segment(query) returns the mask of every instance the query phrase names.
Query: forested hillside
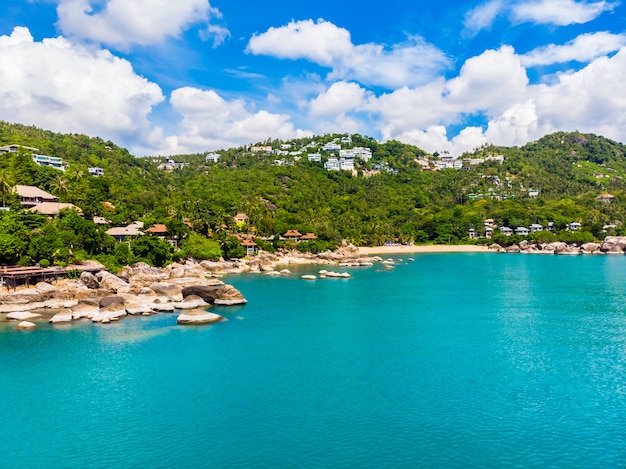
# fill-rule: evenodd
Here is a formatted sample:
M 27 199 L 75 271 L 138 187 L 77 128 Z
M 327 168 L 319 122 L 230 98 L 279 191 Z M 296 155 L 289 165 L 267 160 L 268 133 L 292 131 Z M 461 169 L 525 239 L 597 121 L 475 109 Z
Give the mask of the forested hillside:
M 229 252 L 233 256 L 243 255 L 228 235 L 236 231 L 253 233 L 258 239 L 293 229 L 317 234 L 320 249 L 345 239 L 358 245 L 378 245 L 389 241 L 451 243 L 468 242 L 469 229 L 474 229 L 478 238 L 485 234 L 484 219 L 493 219 L 496 226 L 522 227 L 553 222 L 554 232 L 533 233 L 530 238 L 582 241 L 601 238 L 608 233 L 622 233 L 626 214 L 626 146 L 599 136 L 576 133 L 555 133 L 520 148 L 488 146 L 456 158 L 456 168 L 436 169 L 451 164 L 449 155 L 430 155 L 416 147 L 393 141 L 382 143 L 360 135 L 327 135 L 287 142 L 270 140 L 247 147 L 220 150 L 218 162 L 205 162 L 205 154 L 172 156 L 173 163 L 189 163 L 180 167 L 165 166 L 166 157 L 136 158 L 113 143 L 81 135 L 58 134 L 32 127 L 0 122 L 0 146 L 14 144 L 37 149 L 37 153 L 62 158 L 66 171 L 36 165 L 26 148 L 14 153 L 0 153 L 0 191 L 7 209 L 0 220 L 0 262 L 70 261 L 72 256 L 115 255 L 119 262 L 147 255 L 124 251 L 103 230 L 141 220 L 147 226 L 163 222 L 182 239 L 191 232 L 196 245 L 212 236 L 211 252 Z M 16 184 L 37 186 L 80 208 L 87 220 L 67 214 L 53 220 L 24 210 L 12 189 Z M 325 143 L 343 141 L 342 148 L 365 148 L 371 150 L 369 162 L 356 157 L 353 171 L 330 171 L 323 165 L 337 153 L 322 150 Z M 89 220 L 94 216 L 104 217 L 111 224 L 98 228 Z M 504 237 L 494 231 L 494 240 L 505 244 L 517 240 L 516 236 Z M 236 224 L 232 218 L 238 213 L 248 214 L 248 223 Z M 88 173 L 89 167 L 102 167 L 104 175 L 96 178 Z M 175 253 L 169 252 L 151 262 L 165 262 Z M 574 221 L 583 225 L 575 232 L 566 228 Z M 597 197 L 608 192 L 615 197 L 601 202 Z M 310 154 L 319 155 L 321 161 L 309 161 Z

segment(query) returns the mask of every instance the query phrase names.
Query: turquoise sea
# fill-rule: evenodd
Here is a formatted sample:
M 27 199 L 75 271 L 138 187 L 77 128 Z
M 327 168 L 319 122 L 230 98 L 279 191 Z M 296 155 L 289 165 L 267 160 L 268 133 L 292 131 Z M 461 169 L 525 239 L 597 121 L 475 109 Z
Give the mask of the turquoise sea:
M 244 307 L 213 309 L 228 316 L 229 322 L 197 327 L 178 327 L 172 314 L 127 319 L 117 324 L 96 326 L 86 322 L 62 327 L 43 325 L 35 331 L 23 332 L 0 326 L 0 468 L 439 468 L 626 468 L 626 256 L 557 256 L 486 254 L 423 254 L 399 263 L 393 271 L 378 266 L 350 269 L 353 278 L 303 281 L 297 276 L 318 270 L 309 267 L 282 279 L 252 274 L 226 278 L 250 300 Z

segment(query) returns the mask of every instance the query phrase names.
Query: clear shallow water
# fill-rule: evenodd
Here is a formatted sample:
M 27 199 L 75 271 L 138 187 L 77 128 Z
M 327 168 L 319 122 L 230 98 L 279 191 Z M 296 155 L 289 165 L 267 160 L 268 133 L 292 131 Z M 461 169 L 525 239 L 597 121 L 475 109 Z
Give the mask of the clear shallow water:
M 304 280 L 250 275 L 228 278 L 250 301 L 244 308 L 215 309 L 229 317 L 229 322 L 200 327 L 178 327 L 174 315 L 133 318 L 111 325 L 74 324 L 63 328 L 48 326 L 27 333 L 0 328 L 0 467 L 364 467 L 484 467 L 589 468 L 626 467 L 626 257 L 538 256 L 483 254 L 420 255 L 388 272 L 379 267 L 352 269 L 353 279 Z

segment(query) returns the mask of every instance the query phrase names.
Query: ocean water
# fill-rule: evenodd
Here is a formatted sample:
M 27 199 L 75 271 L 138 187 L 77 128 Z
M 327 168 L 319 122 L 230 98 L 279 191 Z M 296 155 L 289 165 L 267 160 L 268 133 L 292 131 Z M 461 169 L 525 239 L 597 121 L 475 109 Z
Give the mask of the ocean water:
M 302 269 L 285 278 L 245 275 L 226 278 L 250 300 L 247 306 L 213 309 L 227 316 L 229 322 L 197 327 L 177 327 L 173 313 L 100 326 L 82 322 L 63 327 L 44 325 L 34 331 L 22 332 L 0 326 L 0 468 L 404 468 L 427 467 L 444 468 L 626 468 L 626 256 L 545 256 L 490 254 L 425 254 L 401 261 L 393 271 L 378 266 L 350 269 L 353 278 L 303 281 L 298 276 L 318 269 Z

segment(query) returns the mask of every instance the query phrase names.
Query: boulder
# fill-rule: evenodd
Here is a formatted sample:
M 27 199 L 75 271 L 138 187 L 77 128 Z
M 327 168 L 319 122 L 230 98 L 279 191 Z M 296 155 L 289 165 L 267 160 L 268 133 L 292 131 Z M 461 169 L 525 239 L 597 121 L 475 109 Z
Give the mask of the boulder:
M 106 271 L 101 271 L 95 276 L 99 281 L 100 288 L 106 290 L 110 292 L 117 293 L 120 289 L 124 288 L 128 288 L 128 283 L 122 279 Z
M 99 283 L 96 277 L 96 276 L 89 272 L 82 272 L 80 276 L 80 280 L 87 288 L 91 289 L 95 289 L 99 288 Z
M 60 312 L 54 315 L 49 321 L 51 323 L 64 323 L 71 322 L 73 319 L 73 312 L 70 310 L 65 310 L 67 311 Z
M 21 312 L 12 312 L 7 314 L 6 319 L 24 321 L 29 319 L 33 319 L 41 317 L 41 315 L 40 314 L 25 311 Z
M 580 250 L 584 253 L 599 253 L 601 248 L 601 244 L 592 242 L 588 242 L 581 245 Z
M 3 299 L 3 304 L 7 305 L 10 304 L 22 304 L 38 302 L 43 302 L 51 298 L 51 292 L 44 293 L 33 288 L 25 288 L 27 289 L 18 290 L 8 294 Z
M 183 287 L 172 283 L 162 282 L 157 282 L 150 285 L 150 288 L 158 295 L 166 296 L 176 301 L 181 301 L 183 297 L 182 292 Z
M 174 308 L 179 309 L 190 309 L 201 308 L 209 306 L 209 303 L 205 302 L 200 296 L 194 295 L 190 295 L 185 297 L 183 301 L 179 302 L 173 303 Z
M 125 297 L 123 303 L 127 313 L 131 315 L 140 315 L 144 313 L 149 313 L 152 311 L 151 307 L 140 301 L 134 297 Z
M 130 282 L 135 284 L 139 283 L 148 285 L 149 284 L 166 280 L 170 278 L 170 273 L 168 270 L 151 267 L 144 263 L 139 263 L 138 267 L 127 268 L 130 276 Z
M 626 237 L 614 236 L 608 236 L 604 238 L 604 239 L 599 250 L 608 254 L 624 254 L 626 247 Z
M 99 312 L 99 308 L 97 305 L 86 303 L 80 303 L 72 308 L 71 307 L 73 319 L 90 318 Z
M 36 328 L 37 327 L 36 324 L 33 323 L 28 321 L 22 321 L 17 325 L 17 329 L 24 330 L 31 330 Z
M 241 292 L 231 285 L 225 285 L 222 289 L 218 290 L 218 295 L 215 299 L 215 304 L 220 305 L 231 305 L 244 304 L 248 302 L 241 293 Z
M 306 275 L 301 275 L 301 277 L 299 278 L 306 280 L 315 280 L 318 278 L 314 275 L 310 274 L 304 274 Z
M 517 244 L 513 244 L 513 245 L 507 247 L 506 250 L 507 253 L 518 253 L 522 250 L 520 248 Z
M 43 294 L 54 294 L 58 289 L 57 287 L 46 282 L 38 282 L 35 287 L 35 290 Z
M 66 308 L 70 308 L 78 304 L 78 300 L 74 299 L 72 300 L 60 298 L 54 298 L 45 302 L 47 308 L 53 309 Z
M 92 316 L 91 320 L 94 322 L 105 322 L 117 320 L 122 317 L 127 315 L 126 310 L 123 304 L 114 304 L 100 309 L 97 313 Z
M 104 308 L 113 305 L 123 305 L 124 303 L 125 298 L 121 296 L 108 296 L 100 299 L 98 304 L 100 308 Z
M 182 291 L 183 298 L 193 295 L 197 296 L 201 298 L 208 303 L 212 303 L 218 295 L 217 294 L 218 290 L 224 288 L 224 284 L 220 281 L 220 285 L 195 285 L 184 287 Z
M 217 322 L 222 321 L 226 318 L 215 313 L 211 313 L 201 309 L 195 309 L 182 314 L 177 317 L 177 323 L 183 325 L 208 324 Z

